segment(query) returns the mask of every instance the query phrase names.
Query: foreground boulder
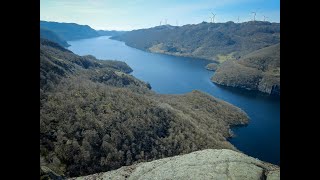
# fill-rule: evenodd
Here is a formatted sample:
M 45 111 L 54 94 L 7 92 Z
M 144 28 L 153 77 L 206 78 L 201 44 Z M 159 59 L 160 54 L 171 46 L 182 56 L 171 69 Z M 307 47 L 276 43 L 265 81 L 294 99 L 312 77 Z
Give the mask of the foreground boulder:
M 126 179 L 167 179 L 179 179 L 183 180 L 188 179 L 235 179 L 258 180 L 264 179 L 271 180 L 280 179 L 280 167 L 267 163 L 232 150 L 222 149 L 208 149 L 206 150 L 198 151 L 188 154 L 171 157 L 157 160 L 149 162 L 141 163 L 123 167 L 119 169 L 107 172 L 95 174 L 83 177 L 71 178 L 73 180 L 97 180 L 95 179 L 104 180 L 115 179 L 119 180 Z

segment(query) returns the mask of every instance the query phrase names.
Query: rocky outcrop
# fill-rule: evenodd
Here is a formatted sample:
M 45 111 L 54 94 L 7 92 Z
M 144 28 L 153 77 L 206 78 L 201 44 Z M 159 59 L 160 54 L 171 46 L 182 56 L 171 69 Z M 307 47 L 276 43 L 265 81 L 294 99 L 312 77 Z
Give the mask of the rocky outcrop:
M 272 46 L 264 48 L 249 54 L 239 60 L 230 60 L 225 62 L 220 65 L 211 79 L 211 81 L 221 85 L 242 88 L 250 90 L 257 90 L 266 93 L 276 95 L 280 95 L 280 43 Z
M 280 94 L 280 79 L 281 78 L 270 75 L 265 75 L 261 80 L 259 83 L 258 88 L 259 91 L 268 93 L 269 94 L 281 95 Z
M 201 180 L 210 179 L 235 179 L 258 180 L 264 179 L 269 180 L 275 180 L 280 179 L 280 167 L 267 163 L 232 150 L 222 149 L 219 150 L 215 149 L 208 149 L 206 150 L 198 151 L 188 154 L 166 158 L 149 162 L 126 166 L 116 170 L 102 173 L 99 173 L 83 177 L 71 178 L 73 180 L 107 180 L 112 179 L 123 180 L 127 179 L 129 180 L 138 179 L 142 180 L 147 179 L 167 179 L 183 180 L 190 179 L 203 179 Z
M 208 70 L 212 71 L 216 71 L 218 67 L 218 64 L 216 63 L 209 63 L 205 68 Z

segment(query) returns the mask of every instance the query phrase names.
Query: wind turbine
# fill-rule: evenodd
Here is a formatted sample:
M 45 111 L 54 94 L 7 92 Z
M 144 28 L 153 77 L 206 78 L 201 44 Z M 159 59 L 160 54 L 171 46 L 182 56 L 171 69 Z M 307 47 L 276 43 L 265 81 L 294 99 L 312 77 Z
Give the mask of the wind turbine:
M 160 21 L 160 25 L 161 27 L 162 20 Z
M 238 23 L 240 22 L 239 19 L 239 15 L 237 19 Z
M 212 18 L 212 23 L 214 23 L 214 19 L 216 15 L 215 13 L 214 15 L 211 11 L 212 16 L 213 14 Z
M 269 18 L 263 15 L 264 19 L 264 22 L 267 18 Z
M 254 21 L 255 21 L 256 12 L 255 11 L 250 13 L 254 14 L 253 22 Z
M 165 19 L 165 25 L 167 25 L 167 19 Z

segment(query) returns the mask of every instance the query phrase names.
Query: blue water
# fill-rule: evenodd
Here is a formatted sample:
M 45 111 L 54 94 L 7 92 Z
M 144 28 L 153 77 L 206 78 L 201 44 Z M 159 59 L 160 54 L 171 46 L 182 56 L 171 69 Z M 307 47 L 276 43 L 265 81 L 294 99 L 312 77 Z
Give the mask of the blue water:
M 220 86 L 211 82 L 210 77 L 215 73 L 204 68 L 210 61 L 204 60 L 150 53 L 146 52 L 127 46 L 122 42 L 109 39 L 109 37 L 104 36 L 95 38 L 73 41 L 69 41 L 70 46 L 69 49 L 75 53 L 81 55 L 86 55 L 90 54 L 99 59 L 108 59 L 125 61 L 133 70 L 132 75 L 151 84 L 153 90 L 162 94 L 177 94 L 186 93 L 196 89 L 203 91 L 237 106 L 244 110 L 250 117 L 249 125 L 245 127 L 236 127 L 232 129 L 236 136 L 228 140 L 241 151 L 256 158 L 275 164 L 280 164 L 280 99 L 276 97 L 272 97 L 261 93 Z

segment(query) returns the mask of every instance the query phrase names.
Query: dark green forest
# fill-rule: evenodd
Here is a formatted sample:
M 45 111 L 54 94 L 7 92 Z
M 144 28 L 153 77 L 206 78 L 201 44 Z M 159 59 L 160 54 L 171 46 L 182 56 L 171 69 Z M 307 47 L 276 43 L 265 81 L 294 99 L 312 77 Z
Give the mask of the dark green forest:
M 198 150 L 210 148 L 217 149 L 217 148 L 236 149 L 225 139 L 231 136 L 230 126 L 248 123 L 248 116 L 240 109 L 230 104 L 199 91 L 193 91 L 189 93 L 180 95 L 159 95 L 151 90 L 151 85 L 135 78 L 129 73 L 133 70 L 125 63 L 120 61 L 98 60 L 92 56 L 79 56 L 49 40 L 41 39 L 40 44 L 40 172 L 40 179 L 48 179 L 58 177 L 68 177 L 81 176 L 99 172 L 113 170 L 125 165 L 188 153 Z

